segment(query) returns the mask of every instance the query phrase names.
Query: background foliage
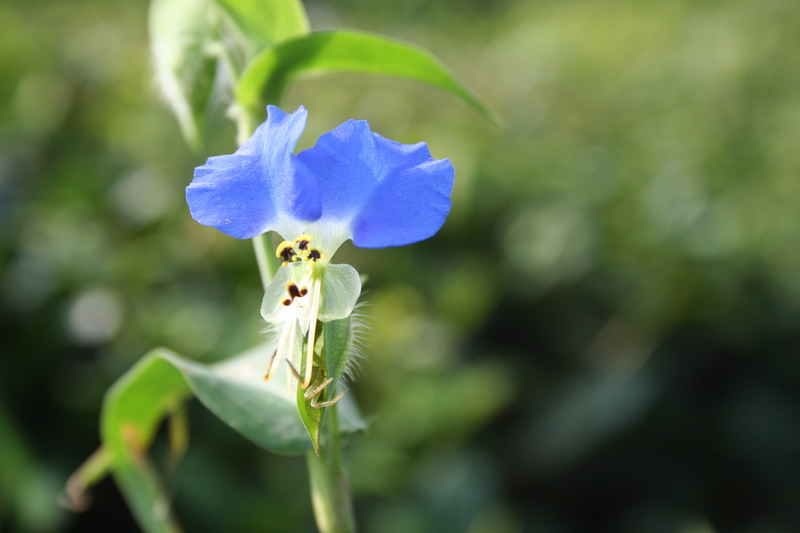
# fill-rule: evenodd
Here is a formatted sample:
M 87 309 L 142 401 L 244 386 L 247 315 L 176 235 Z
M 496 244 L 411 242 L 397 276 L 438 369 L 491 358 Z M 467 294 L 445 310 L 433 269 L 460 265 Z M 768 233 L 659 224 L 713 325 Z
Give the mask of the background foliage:
M 440 91 L 403 82 L 340 74 L 301 82 L 286 94 L 286 109 L 307 105 L 311 121 L 300 148 L 347 118 L 368 118 L 374 130 L 402 142 L 428 141 L 434 157 L 451 157 L 457 175 L 451 218 L 437 238 L 415 246 L 378 252 L 345 247 L 336 256 L 367 273 L 372 326 L 362 377 L 352 391 L 373 423 L 367 436 L 354 442 L 348 453 L 359 522 L 367 532 L 670 531 L 793 531 L 798 527 L 800 382 L 800 224 L 796 214 L 800 196 L 800 77 L 795 52 L 800 44 L 800 10 L 794 1 L 578 1 L 337 0 L 307 3 L 313 27 L 374 30 L 423 45 L 437 54 L 505 120 L 499 129 Z M 185 148 L 177 125 L 152 88 L 146 30 L 146 1 L 31 2 L 0 6 L 0 329 L 0 525 L 12 531 L 137 530 L 110 480 L 93 489 L 94 507 L 78 516 L 59 509 L 54 499 L 69 474 L 98 444 L 98 412 L 105 389 L 151 348 L 159 344 L 207 363 L 259 343 L 261 288 L 250 248 L 190 220 L 182 196 L 193 167 L 205 158 Z M 265 455 L 194 402 L 189 413 L 191 441 L 187 457 L 171 476 L 177 512 L 189 531 L 313 531 L 303 459 Z M 208 154 L 232 151 L 234 128 L 217 112 L 210 117 Z

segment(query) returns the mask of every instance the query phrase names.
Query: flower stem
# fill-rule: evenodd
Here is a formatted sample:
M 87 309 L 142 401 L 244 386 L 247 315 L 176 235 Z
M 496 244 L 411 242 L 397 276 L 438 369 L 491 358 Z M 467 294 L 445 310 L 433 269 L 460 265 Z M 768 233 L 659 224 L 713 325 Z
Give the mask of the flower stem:
M 326 418 L 326 423 L 329 439 L 320 456 L 316 456 L 313 451 L 308 451 L 307 456 L 312 503 L 318 530 L 322 533 L 355 533 L 355 526 L 353 515 L 351 498 L 342 460 L 341 439 L 339 432 L 337 406 L 327 407 Z

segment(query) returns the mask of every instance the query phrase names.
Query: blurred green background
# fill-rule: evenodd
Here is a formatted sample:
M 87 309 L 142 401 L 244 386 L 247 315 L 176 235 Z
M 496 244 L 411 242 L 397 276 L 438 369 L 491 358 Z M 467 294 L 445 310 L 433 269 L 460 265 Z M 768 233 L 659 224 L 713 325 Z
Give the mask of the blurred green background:
M 450 157 L 457 169 L 452 214 L 436 238 L 410 247 L 378 251 L 344 247 L 336 257 L 366 273 L 371 324 L 361 376 L 352 391 L 372 424 L 347 451 L 358 520 L 364 532 L 790 532 L 800 530 L 800 285 L 800 5 L 794 0 L 728 1 L 546 0 L 335 0 L 306 3 L 313 28 L 349 27 L 376 31 L 428 47 L 505 119 L 497 128 L 445 93 L 406 82 L 342 75 L 303 81 L 290 91 L 283 108 L 309 107 L 309 124 L 300 148 L 347 118 L 366 118 L 377 132 L 400 142 L 427 141 L 435 157 Z M 93 489 L 94 505 L 81 515 L 58 508 L 55 498 L 69 475 L 98 445 L 98 411 L 106 389 L 151 347 L 163 345 L 196 360 L 216 361 L 253 345 L 260 339 L 260 285 L 251 246 L 191 221 L 182 193 L 204 156 L 234 151 L 234 128 L 218 113 L 204 154 L 191 154 L 152 83 L 146 31 L 147 1 L 31 1 L 0 4 L 0 530 L 29 532 L 138 530 L 110 479 Z M 172 480 L 175 506 L 188 531 L 314 532 L 303 458 L 284 458 L 261 452 L 193 401 L 189 452 Z

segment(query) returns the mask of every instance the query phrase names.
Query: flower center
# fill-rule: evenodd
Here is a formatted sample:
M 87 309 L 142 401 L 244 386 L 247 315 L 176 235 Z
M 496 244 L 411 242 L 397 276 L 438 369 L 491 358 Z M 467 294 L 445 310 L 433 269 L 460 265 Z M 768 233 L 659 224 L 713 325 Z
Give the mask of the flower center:
M 307 389 L 311 382 L 318 314 L 322 298 L 321 268 L 317 268 L 317 262 L 326 259 L 327 255 L 319 249 L 312 247 L 313 237 L 308 234 L 303 234 L 291 241 L 284 241 L 276 248 L 276 257 L 282 260 L 282 268 L 293 262 L 302 261 L 308 266 L 298 267 L 303 274 L 298 283 L 289 280 L 286 285 L 286 296 L 279 301 L 286 308 L 283 323 L 283 327 L 275 353 L 269 365 L 265 379 L 270 379 L 275 371 L 276 363 L 285 358 L 292 372 L 300 381 L 303 388 Z M 299 327 L 301 336 L 307 334 L 307 351 L 304 363 L 304 375 L 300 376 L 291 361 L 298 345 L 296 341 L 296 331 Z
M 293 261 L 308 261 L 315 263 L 319 260 L 325 259 L 328 255 L 318 249 L 310 246 L 313 241 L 313 237 L 308 234 L 303 234 L 291 241 L 284 241 L 276 248 L 276 257 L 282 260 L 282 266 L 286 266 Z

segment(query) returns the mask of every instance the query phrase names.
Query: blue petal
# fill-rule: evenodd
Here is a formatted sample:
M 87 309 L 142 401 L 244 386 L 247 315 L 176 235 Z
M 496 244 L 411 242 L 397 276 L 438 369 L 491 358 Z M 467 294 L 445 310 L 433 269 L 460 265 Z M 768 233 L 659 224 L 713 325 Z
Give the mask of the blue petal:
M 193 180 L 186 190 L 186 196 L 193 218 L 202 224 L 214 227 L 235 238 L 249 238 L 277 228 L 286 219 L 312 221 L 318 219 L 321 213 L 321 198 L 316 179 L 292 154 L 305 126 L 307 111 L 301 106 L 294 114 L 286 114 L 276 107 L 268 106 L 268 118 L 234 154 L 209 158 L 204 166 L 196 167 Z
M 322 215 L 315 227 L 346 225 L 347 237 L 352 238 L 356 246 L 371 248 L 405 245 L 429 238 L 439 230 L 449 212 L 454 175 L 453 168 L 449 160 L 433 160 L 425 143 L 407 145 L 390 141 L 371 131 L 366 121 L 350 120 L 322 136 L 314 147 L 299 153 L 298 158 L 317 178 L 322 195 Z

